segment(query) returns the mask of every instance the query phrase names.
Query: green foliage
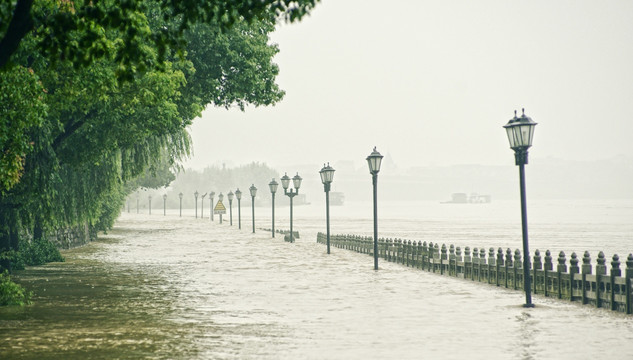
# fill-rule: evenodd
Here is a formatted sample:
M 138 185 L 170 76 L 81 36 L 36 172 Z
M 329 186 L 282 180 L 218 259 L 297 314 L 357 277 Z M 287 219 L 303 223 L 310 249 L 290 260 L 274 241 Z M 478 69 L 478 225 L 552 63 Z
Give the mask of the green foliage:
M 0 273 L 0 306 L 16 305 L 20 306 L 27 305 L 31 303 L 30 298 L 32 297 L 32 293 L 26 290 L 21 286 L 11 281 L 10 276 L 6 270 Z
M 20 250 L 12 256 L 12 268 L 15 270 L 19 270 L 24 269 L 25 266 L 33 266 L 42 265 L 51 262 L 63 262 L 64 259 L 55 244 L 44 238 L 38 238 L 30 241 L 20 240 Z

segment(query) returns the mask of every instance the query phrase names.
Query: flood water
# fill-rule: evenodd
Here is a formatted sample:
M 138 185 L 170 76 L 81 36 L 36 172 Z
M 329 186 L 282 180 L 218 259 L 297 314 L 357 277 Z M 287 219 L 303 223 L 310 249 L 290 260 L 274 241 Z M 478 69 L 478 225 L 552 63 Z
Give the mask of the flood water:
M 112 231 L 86 247 L 65 251 L 66 262 L 35 267 L 19 272 L 15 280 L 34 292 L 33 306 L 0 308 L 0 359 L 420 359 L 433 357 L 443 359 L 547 359 L 624 358 L 633 352 L 633 316 L 534 295 L 535 309 L 523 309 L 524 293 L 442 276 L 381 261 L 379 271 L 374 271 L 372 257 L 334 248 L 328 256 L 324 246 L 316 243 L 316 232 L 325 230 L 323 204 L 317 201 L 311 205 L 294 207 L 294 228 L 302 236 L 293 245 L 258 228 L 270 227 L 270 209 L 256 207 L 256 233 L 252 233 L 250 210 L 243 210 L 240 231 L 235 208 L 232 227 L 226 214 L 223 223 L 196 218 L 190 208 L 179 218 L 177 208 L 163 217 L 161 209 L 149 214 L 123 213 Z M 499 201 L 489 204 L 387 203 L 379 207 L 379 235 L 475 247 L 521 247 L 519 204 Z M 608 259 L 617 252 L 623 261 L 633 248 L 633 201 L 535 201 L 529 205 L 530 248 L 565 253 L 590 251 L 594 265 L 598 250 L 603 250 Z M 332 233 L 373 234 L 371 203 L 353 203 L 331 208 Z M 276 228 L 288 229 L 288 207 L 279 207 L 276 212 Z

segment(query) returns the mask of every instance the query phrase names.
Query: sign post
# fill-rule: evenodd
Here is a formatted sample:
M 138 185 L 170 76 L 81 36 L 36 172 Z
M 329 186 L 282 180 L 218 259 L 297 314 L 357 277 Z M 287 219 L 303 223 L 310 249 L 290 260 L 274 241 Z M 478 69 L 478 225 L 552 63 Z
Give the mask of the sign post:
M 220 216 L 220 225 L 222 222 L 222 215 L 225 214 L 226 214 L 226 208 L 222 202 L 222 200 L 218 200 L 218 201 L 214 209 L 214 214 L 219 214 Z

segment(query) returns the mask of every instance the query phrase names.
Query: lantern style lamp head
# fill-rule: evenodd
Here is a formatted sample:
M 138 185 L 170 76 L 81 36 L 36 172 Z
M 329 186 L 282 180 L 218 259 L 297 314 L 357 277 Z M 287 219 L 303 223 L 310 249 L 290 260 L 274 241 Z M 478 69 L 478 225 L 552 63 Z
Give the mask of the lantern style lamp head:
M 197 198 L 199 194 L 198 191 L 195 191 L 194 196 Z
M 210 192 L 210 197 L 214 197 L 215 196 L 215 192 L 213 191 Z
M 299 189 L 301 185 L 302 179 L 297 173 L 292 179 L 293 181 L 293 185 L 297 192 L 298 192 Z
M 279 184 L 276 182 L 274 178 L 273 178 L 271 182 L 268 184 L 270 189 L 270 192 L 273 194 L 275 194 L 277 190 Z
M 321 177 L 322 182 L 325 186 L 325 184 L 330 184 L 333 180 L 335 169 L 332 168 L 328 163 L 326 167 L 325 163 L 323 167 L 319 172 Z
M 282 183 L 282 186 L 285 192 L 288 189 L 290 181 L 290 177 L 288 177 L 287 173 L 280 179 Z
M 239 188 L 235 191 L 235 195 L 238 200 L 242 200 L 241 199 L 242 192 L 239 189 Z
M 534 129 L 537 124 L 530 117 L 526 116 L 522 108 L 522 117 L 517 118 L 515 110 L 515 115 L 507 124 L 503 126 L 506 130 L 510 146 L 515 152 L 516 165 L 527 164 L 527 150 L 531 147 L 534 133 Z
M 163 197 L 164 200 L 166 200 L 167 196 L 167 194 L 164 194 Z
M 253 183 L 249 189 L 250 193 L 253 198 L 255 197 L 257 192 L 257 188 L 256 188 Z
M 367 160 L 370 172 L 373 175 L 377 175 L 380 170 L 382 158 L 384 157 L 376 150 L 376 147 L 374 147 L 373 152 L 365 159 Z
M 179 198 L 182 199 L 183 197 L 183 193 L 182 192 L 178 194 Z
M 229 202 L 232 202 L 234 195 L 234 194 L 231 190 L 227 195 Z
M 224 197 L 224 196 L 221 192 L 218 196 L 219 201 L 222 201 Z

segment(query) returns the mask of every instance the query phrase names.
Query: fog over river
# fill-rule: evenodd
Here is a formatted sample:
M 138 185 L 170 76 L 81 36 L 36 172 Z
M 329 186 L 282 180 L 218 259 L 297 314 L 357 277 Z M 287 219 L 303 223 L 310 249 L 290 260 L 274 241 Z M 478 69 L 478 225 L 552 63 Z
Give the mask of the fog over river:
M 376 359 L 557 359 L 624 358 L 633 352 L 633 317 L 626 315 L 534 295 L 535 309 L 523 309 L 524 293 L 428 273 L 380 260 L 380 271 L 374 271 L 372 257 L 334 248 L 328 256 L 324 246 L 316 243 L 316 232 L 325 230 L 323 205 L 319 202 L 294 208 L 294 228 L 301 236 L 293 245 L 259 228 L 270 227 L 270 208 L 256 207 L 257 232 L 252 234 L 250 210 L 242 210 L 240 231 L 234 203 L 232 227 L 226 214 L 222 223 L 194 217 L 194 210 L 186 209 L 180 218 L 176 209 L 150 214 L 123 213 L 112 231 L 86 247 L 65 251 L 66 262 L 30 268 L 19 273 L 15 280 L 34 292 L 33 306 L 0 309 L 0 358 L 5 359 Z M 440 204 L 436 202 L 386 203 L 379 205 L 379 234 L 385 237 L 397 237 L 474 247 L 520 247 L 520 220 L 517 202 L 496 202 L 489 204 Z M 633 201 L 602 201 L 565 201 L 533 201 L 529 205 L 531 251 L 551 249 L 553 254 L 590 251 L 594 265 L 598 250 L 604 250 L 608 260 L 616 251 L 623 260 L 633 249 Z M 370 235 L 372 231 L 371 203 L 349 203 L 331 209 L 332 232 Z M 289 207 L 277 207 L 276 228 L 287 230 Z

